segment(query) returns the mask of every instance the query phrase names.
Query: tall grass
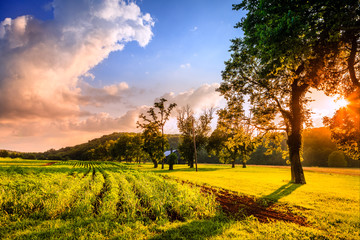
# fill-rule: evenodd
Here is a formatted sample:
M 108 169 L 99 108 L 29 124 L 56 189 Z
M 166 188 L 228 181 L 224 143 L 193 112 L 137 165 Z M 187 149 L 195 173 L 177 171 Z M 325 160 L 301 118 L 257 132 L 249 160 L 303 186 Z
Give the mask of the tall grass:
M 42 239 L 55 238 L 83 238 L 100 239 L 112 236 L 125 236 L 129 238 L 142 238 L 147 235 L 153 235 L 156 233 L 149 227 L 168 222 L 183 222 L 194 219 L 212 218 L 216 213 L 217 209 L 213 197 L 205 196 L 197 189 L 179 185 L 174 181 L 166 181 L 161 177 L 154 174 L 129 170 L 127 166 L 111 163 L 68 161 L 49 166 L 26 166 L 0 167 L 0 239 L 25 238 L 38 238 Z

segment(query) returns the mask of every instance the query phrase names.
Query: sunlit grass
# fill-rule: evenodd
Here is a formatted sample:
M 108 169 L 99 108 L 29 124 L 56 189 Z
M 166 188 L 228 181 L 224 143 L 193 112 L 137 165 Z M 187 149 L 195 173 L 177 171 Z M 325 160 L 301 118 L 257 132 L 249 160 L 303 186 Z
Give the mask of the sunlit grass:
M 146 239 L 159 233 L 156 229 L 158 225 L 184 223 L 212 217 L 219 213 L 217 205 L 213 197 L 201 194 L 199 189 L 180 185 L 175 181 L 167 180 L 155 174 L 130 170 L 124 165 L 113 163 L 67 161 L 52 165 L 44 165 L 38 166 L 36 160 L 31 168 L 27 166 L 32 161 L 23 161 L 24 166 L 0 166 L 0 239 L 106 239 L 110 237 L 124 239 Z
M 7 159 L 0 159 L 0 239 L 7 239 L 359 239 L 360 219 L 359 212 L 360 178 L 358 169 L 323 169 L 313 168 L 305 171 L 307 185 L 289 184 L 290 172 L 288 168 L 249 166 L 245 169 L 238 167 L 234 169 L 227 165 L 199 164 L 199 173 L 185 165 L 175 165 L 175 171 L 153 169 L 151 164 L 127 164 L 71 161 L 61 162 L 54 165 L 45 165 L 48 161 L 14 159 L 19 165 L 6 165 Z M 162 178 L 159 174 L 166 174 L 170 177 L 232 190 L 241 194 L 254 196 L 262 204 L 272 204 L 271 207 L 280 211 L 289 211 L 307 219 L 309 226 L 302 226 L 292 223 L 279 221 L 267 223 L 262 223 L 252 216 L 235 219 L 215 211 L 212 198 L 204 198 L 199 195 L 199 189 L 167 179 Z M 129 169 L 140 169 L 143 173 Z
M 245 168 L 238 167 L 233 169 L 228 165 L 221 165 L 199 164 L 198 173 L 194 169 L 190 169 L 185 165 L 178 165 L 174 166 L 174 171 L 163 170 L 159 169 L 153 169 L 151 165 L 146 164 L 136 167 L 145 171 L 150 171 L 168 175 L 179 179 L 186 180 L 200 184 L 206 184 L 235 191 L 241 194 L 250 195 L 266 201 L 273 201 L 290 206 L 297 206 L 305 208 L 301 211 L 293 210 L 307 217 L 308 221 L 317 229 L 308 234 L 310 239 L 312 234 L 334 238 L 354 239 L 359 238 L 360 216 L 360 184 L 359 169 L 348 170 L 334 169 L 323 169 L 309 168 L 305 173 L 307 184 L 303 185 L 298 185 L 289 183 L 290 175 L 290 168 L 254 166 L 249 166 Z M 275 236 L 282 238 L 298 238 L 299 230 L 303 227 L 295 227 L 292 231 L 298 232 L 288 235 L 288 230 L 293 228 L 287 227 L 286 231 L 277 228 L 283 223 L 277 223 L 275 228 L 279 230 L 278 234 L 268 232 L 268 237 Z M 243 232 L 235 229 L 244 227 L 241 223 L 237 222 L 229 230 L 224 232 L 221 236 L 227 238 L 235 237 L 243 238 Z M 255 239 L 256 234 L 264 233 L 264 229 L 268 229 L 269 225 L 263 224 L 259 224 L 257 228 L 251 230 Z M 345 173 L 351 174 L 353 175 L 345 175 Z M 303 239 L 307 239 L 306 234 Z

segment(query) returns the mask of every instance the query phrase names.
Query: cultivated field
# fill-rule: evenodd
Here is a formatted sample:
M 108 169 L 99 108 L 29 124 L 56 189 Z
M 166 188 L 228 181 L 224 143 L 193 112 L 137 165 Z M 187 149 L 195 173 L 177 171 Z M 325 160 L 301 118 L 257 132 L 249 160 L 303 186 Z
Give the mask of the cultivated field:
M 113 163 L 85 162 L 71 161 L 65 162 L 39 161 L 2 158 L 0 162 L 0 239 L 189 239 L 359 239 L 360 220 L 359 216 L 360 178 L 356 173 L 360 170 L 338 170 L 306 171 L 307 185 L 297 185 L 289 183 L 289 169 L 250 166 L 246 169 L 238 168 L 233 169 L 224 165 L 199 165 L 199 173 L 182 165 L 175 165 L 175 171 L 153 170 L 150 164 L 140 165 L 128 165 Z M 348 171 L 356 174 L 347 175 Z

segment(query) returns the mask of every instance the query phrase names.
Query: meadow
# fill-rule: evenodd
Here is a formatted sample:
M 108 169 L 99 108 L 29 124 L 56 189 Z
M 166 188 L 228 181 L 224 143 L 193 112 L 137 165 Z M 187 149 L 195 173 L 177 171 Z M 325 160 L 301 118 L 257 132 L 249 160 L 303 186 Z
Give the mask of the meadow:
M 286 168 L 255 166 L 249 166 L 245 169 L 238 167 L 233 169 L 227 165 L 214 165 L 200 164 L 198 173 L 184 165 L 174 165 L 174 171 L 153 169 L 151 164 L 122 164 L 111 162 L 85 162 L 73 161 L 59 162 L 1 158 L 0 163 L 0 239 L 7 239 L 360 239 L 360 217 L 359 213 L 360 201 L 360 169 L 321 169 L 313 168 L 304 170 L 307 180 L 306 186 L 289 183 L 290 171 Z

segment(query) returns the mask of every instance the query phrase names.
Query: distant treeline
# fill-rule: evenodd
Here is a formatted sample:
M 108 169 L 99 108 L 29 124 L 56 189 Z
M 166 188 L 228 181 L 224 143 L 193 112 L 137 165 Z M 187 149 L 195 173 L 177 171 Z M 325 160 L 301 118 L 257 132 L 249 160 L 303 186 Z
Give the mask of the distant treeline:
M 336 167 L 360 167 L 360 161 L 352 159 L 348 157 L 340 151 L 338 151 L 336 144 L 330 140 L 330 131 L 326 128 L 312 128 L 304 131 L 303 136 L 304 143 L 303 150 L 303 166 Z M 27 153 L 4 150 L 0 150 L 0 157 L 47 160 L 87 160 L 91 159 L 89 152 L 101 145 L 105 145 L 110 140 L 114 141 L 129 133 L 111 133 L 113 134 L 103 136 L 75 146 L 62 148 L 58 150 L 53 149 L 43 152 L 35 152 Z M 287 165 L 287 161 L 282 157 L 282 153 L 278 152 L 267 153 L 267 149 L 261 144 L 252 155 L 247 164 L 264 165 Z M 198 163 L 220 163 L 218 158 L 215 156 L 210 156 L 204 148 L 198 152 Z M 173 149 L 173 150 L 177 149 L 180 141 L 180 134 L 167 134 L 166 136 L 169 142 L 169 146 L 167 150 Z M 286 140 L 284 140 L 281 147 L 286 148 Z

